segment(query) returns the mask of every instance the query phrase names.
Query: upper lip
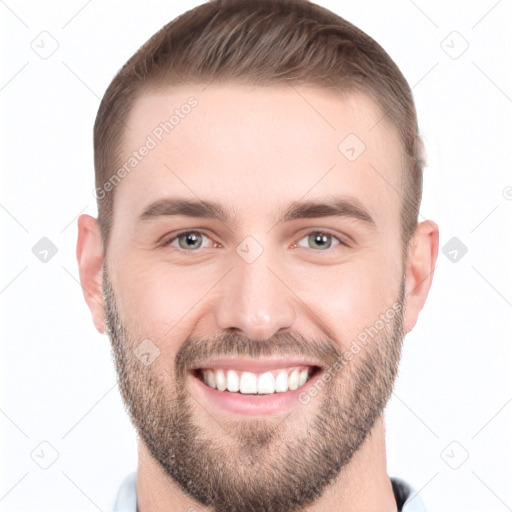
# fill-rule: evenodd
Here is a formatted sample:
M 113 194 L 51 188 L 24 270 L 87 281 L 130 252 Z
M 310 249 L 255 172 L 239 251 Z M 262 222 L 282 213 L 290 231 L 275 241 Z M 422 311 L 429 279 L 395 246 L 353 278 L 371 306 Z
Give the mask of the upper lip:
M 207 360 L 195 365 L 191 370 L 208 369 L 232 369 L 241 371 L 260 372 L 284 368 L 301 366 L 318 367 L 323 366 L 318 361 L 305 358 L 291 357 L 267 359 L 259 359 L 244 357 L 224 357 Z

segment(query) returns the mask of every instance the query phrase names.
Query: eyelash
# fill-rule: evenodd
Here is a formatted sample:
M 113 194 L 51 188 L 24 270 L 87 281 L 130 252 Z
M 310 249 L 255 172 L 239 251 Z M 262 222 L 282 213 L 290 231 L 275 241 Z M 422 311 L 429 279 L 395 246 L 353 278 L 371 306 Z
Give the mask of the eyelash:
M 332 233 L 328 231 L 316 229 L 317 230 L 312 230 L 303 235 L 298 241 L 300 241 L 305 238 L 313 234 L 318 234 L 327 235 L 338 241 L 339 243 L 333 247 L 325 250 L 319 250 L 316 252 L 327 253 L 332 253 L 339 246 L 351 247 L 347 241 L 342 240 L 338 237 Z M 199 233 L 206 238 L 211 239 L 211 237 L 205 232 L 201 230 L 197 229 L 198 230 L 188 230 L 180 232 L 175 235 L 166 241 L 162 245 L 165 247 L 169 246 L 176 240 L 181 236 L 192 233 Z M 186 250 L 176 247 L 175 249 L 183 253 L 196 253 L 200 251 L 200 249 L 194 250 Z M 310 248 L 297 245 L 295 242 L 291 248 L 295 248 L 312 249 Z M 214 244 L 217 242 L 213 242 Z

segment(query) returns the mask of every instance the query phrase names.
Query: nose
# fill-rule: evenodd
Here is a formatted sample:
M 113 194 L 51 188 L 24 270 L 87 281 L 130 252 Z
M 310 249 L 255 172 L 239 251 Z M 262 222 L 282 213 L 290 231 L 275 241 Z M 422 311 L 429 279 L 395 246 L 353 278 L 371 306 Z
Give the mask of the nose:
M 280 274 L 278 265 L 275 260 L 266 257 L 266 250 L 256 260 L 250 263 L 235 255 L 234 260 L 234 268 L 222 282 L 223 289 L 219 295 L 221 299 L 216 303 L 216 321 L 220 329 L 236 329 L 251 339 L 258 340 L 268 339 L 280 331 L 291 329 L 296 319 L 296 310 L 294 306 L 295 297 Z

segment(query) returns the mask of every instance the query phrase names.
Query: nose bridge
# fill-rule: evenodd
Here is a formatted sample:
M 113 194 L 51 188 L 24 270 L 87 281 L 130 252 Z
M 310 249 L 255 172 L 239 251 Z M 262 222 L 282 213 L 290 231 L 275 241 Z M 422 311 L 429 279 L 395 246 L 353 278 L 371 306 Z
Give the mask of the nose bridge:
M 260 250 L 249 240 L 246 245 L 242 242 L 233 256 L 234 268 L 223 284 L 224 288 L 221 301 L 217 304 L 216 316 L 219 329 L 238 329 L 251 339 L 267 339 L 279 331 L 293 326 L 296 314 L 293 302 L 293 295 L 283 282 L 279 278 L 279 265 L 277 259 L 271 257 L 270 251 Z

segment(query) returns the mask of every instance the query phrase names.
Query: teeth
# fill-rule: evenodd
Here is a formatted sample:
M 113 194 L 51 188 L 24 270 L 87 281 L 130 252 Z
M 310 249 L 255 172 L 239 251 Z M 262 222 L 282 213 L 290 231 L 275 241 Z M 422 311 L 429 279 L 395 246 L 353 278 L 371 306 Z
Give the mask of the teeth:
M 259 376 L 258 381 L 257 390 L 259 394 L 270 394 L 275 392 L 274 378 L 270 372 L 267 372 Z
M 281 371 L 277 376 L 276 380 L 275 381 L 275 391 L 278 392 L 284 392 L 288 391 L 288 376 L 286 372 L 285 371 Z
M 244 394 L 252 394 L 257 393 L 257 377 L 254 373 L 248 372 L 243 372 L 240 379 L 240 392 Z
M 245 371 L 240 374 L 231 369 L 229 370 L 217 369 L 214 371 L 210 369 L 202 370 L 201 375 L 204 382 L 210 387 L 220 391 L 239 392 L 243 394 L 268 394 L 286 392 L 290 390 L 295 390 L 305 384 L 309 378 L 310 374 L 310 368 L 296 369 L 291 370 L 269 371 L 258 375 L 254 373 Z
M 233 392 L 238 392 L 240 388 L 240 383 L 239 378 L 235 371 L 233 370 L 228 370 L 227 375 L 227 387 L 228 391 Z
M 207 370 L 205 374 L 206 380 L 206 382 L 210 387 L 215 388 L 215 379 L 213 371 L 209 370 Z
M 215 378 L 216 388 L 221 391 L 222 391 L 226 390 L 227 386 L 226 382 L 226 378 L 223 370 L 219 369 L 218 368 L 215 372 Z
M 308 369 L 304 369 L 299 373 L 298 387 L 302 386 L 308 379 L 309 372 Z
M 288 382 L 289 391 L 290 390 L 294 390 L 298 388 L 299 377 L 299 373 L 297 370 L 293 370 L 289 377 Z

